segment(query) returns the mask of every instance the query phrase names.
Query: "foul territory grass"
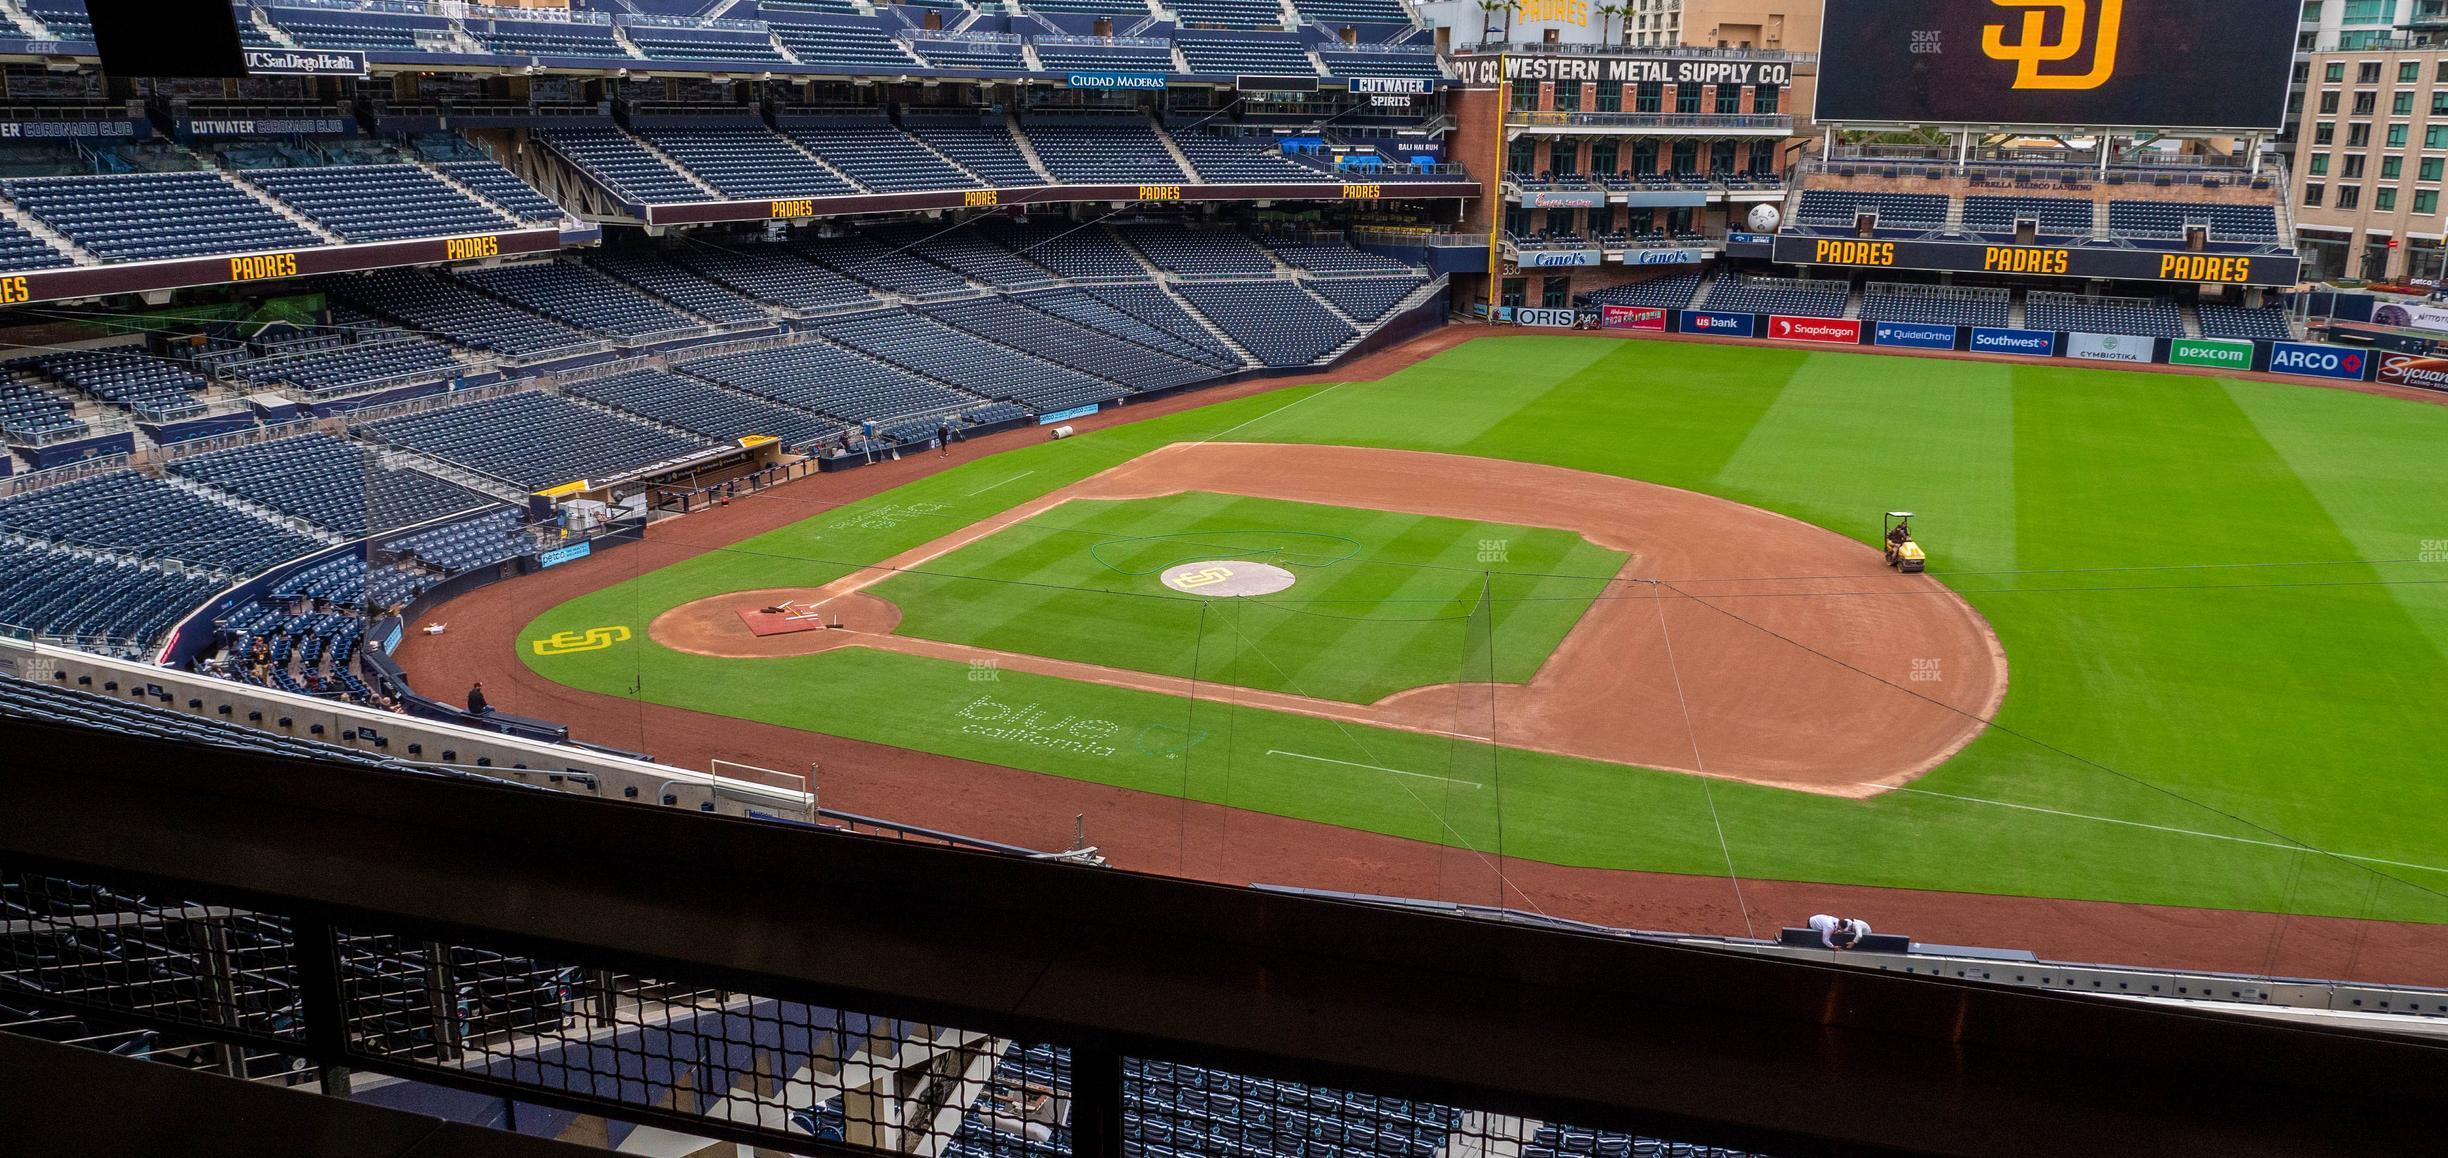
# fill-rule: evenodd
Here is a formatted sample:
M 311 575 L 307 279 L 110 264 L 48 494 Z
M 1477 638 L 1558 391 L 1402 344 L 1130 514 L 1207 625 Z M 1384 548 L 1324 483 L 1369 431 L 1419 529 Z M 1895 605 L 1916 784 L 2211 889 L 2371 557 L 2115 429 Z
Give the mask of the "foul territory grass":
M 2437 484 L 2448 409 L 2311 387 L 2124 372 L 1554 336 L 1483 339 L 1379 382 L 1286 390 L 999 455 L 574 601 L 536 620 L 523 637 L 622 623 L 638 638 L 600 652 L 525 661 L 568 686 L 1479 850 L 1564 864 L 2448 923 L 2448 723 L 2437 705 L 2448 661 L 2448 489 Z M 1778 511 L 1868 542 L 1886 509 L 1915 509 L 1937 574 L 1985 614 L 2008 650 L 2012 683 L 1996 729 L 1905 790 L 1853 801 L 1699 779 L 1007 672 L 982 685 L 961 665 L 852 649 L 795 659 L 729 662 L 679 654 L 644 638 L 653 616 L 688 600 L 741 589 L 819 584 L 1167 444 L 1208 439 L 1387 446 L 1541 462 L 1693 489 Z M 1101 722 L 1097 742 L 1068 745 L 1046 725 L 1065 716 Z
M 1627 560 L 1570 532 L 1195 492 L 1145 501 L 1070 501 L 870 589 L 902 609 L 902 635 L 1361 704 L 1420 686 L 1470 681 L 1526 682 Z M 1204 561 L 1246 561 L 1282 566 L 1297 576 L 1295 586 L 1272 596 L 1220 601 L 1169 589 L 1160 580 L 1166 568 Z M 1496 646 L 1479 645 L 1482 601 Z

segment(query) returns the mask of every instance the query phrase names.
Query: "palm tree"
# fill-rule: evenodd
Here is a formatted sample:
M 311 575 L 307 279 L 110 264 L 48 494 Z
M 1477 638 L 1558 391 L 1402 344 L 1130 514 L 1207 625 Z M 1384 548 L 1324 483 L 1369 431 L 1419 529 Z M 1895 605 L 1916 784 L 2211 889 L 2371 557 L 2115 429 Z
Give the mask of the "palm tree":
M 1476 0 L 1478 6 L 1483 13 L 1483 28 L 1482 43 L 1501 43 L 1509 33 L 1511 16 L 1518 6 L 1518 0 Z M 1498 12 L 1504 15 L 1503 31 L 1499 33 L 1493 22 Z
M 1616 43 L 1612 30 L 1614 21 L 1618 19 L 1624 20 L 1623 28 L 1624 38 L 1628 42 L 1630 33 L 1628 18 L 1632 11 L 1630 0 L 1619 0 L 1619 2 L 1603 2 L 1595 5 L 1593 10 L 1602 17 L 1602 30 L 1606 33 L 1602 40 L 1606 43 Z

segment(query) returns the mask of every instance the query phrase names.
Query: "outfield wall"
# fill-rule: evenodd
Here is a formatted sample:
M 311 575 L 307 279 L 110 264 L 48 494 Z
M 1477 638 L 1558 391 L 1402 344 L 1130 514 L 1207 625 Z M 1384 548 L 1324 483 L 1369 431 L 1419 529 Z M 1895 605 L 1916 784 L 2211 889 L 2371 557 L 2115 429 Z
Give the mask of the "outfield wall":
M 2283 375 L 2315 380 L 2378 383 L 2448 391 L 2448 359 L 2319 343 L 2163 337 L 1760 314 L 1727 311 L 1610 305 L 1560 309 L 1500 309 L 1497 320 L 1529 328 L 1598 330 L 1636 336 L 1651 334 L 1779 342 L 1803 346 L 1863 347 L 1939 353 L 1949 352 L 2024 357 L 2039 361 L 2073 361 L 2113 368 L 2118 365 L 2158 365 Z

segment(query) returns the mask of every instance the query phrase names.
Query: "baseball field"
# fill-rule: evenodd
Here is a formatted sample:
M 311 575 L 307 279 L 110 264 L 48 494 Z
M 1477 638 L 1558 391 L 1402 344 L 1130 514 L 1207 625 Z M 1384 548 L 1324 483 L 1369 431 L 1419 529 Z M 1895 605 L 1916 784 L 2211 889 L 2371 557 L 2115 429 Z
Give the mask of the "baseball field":
M 654 533 L 689 554 L 668 566 L 646 551 L 591 560 L 591 589 L 525 624 L 517 655 L 537 677 L 599 701 L 859 741 L 1253 816 L 1308 822 L 1311 841 L 1401 839 L 1484 862 L 1714 879 L 1738 882 L 1792 882 L 2448 925 L 2448 728 L 2434 699 L 2448 683 L 2448 407 L 2260 381 L 1560 336 L 1481 338 L 1378 380 L 1275 389 L 990 454 L 956 447 L 953 466 L 850 503 L 806 482 L 754 501 L 798 507 L 779 529 L 724 543 L 682 521 Z M 1929 575 L 1897 575 L 1875 551 L 1886 511 L 1912 510 Z M 1237 597 L 1199 590 L 1253 566 L 1290 577 L 1280 590 Z M 950 804 L 907 789 L 866 811 L 925 824 Z

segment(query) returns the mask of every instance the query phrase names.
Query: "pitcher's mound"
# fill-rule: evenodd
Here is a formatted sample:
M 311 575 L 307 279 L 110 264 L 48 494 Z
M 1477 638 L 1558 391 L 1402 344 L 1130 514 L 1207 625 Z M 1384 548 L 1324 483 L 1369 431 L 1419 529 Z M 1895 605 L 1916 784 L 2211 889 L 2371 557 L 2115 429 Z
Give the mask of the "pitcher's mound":
M 1164 585 L 1174 590 L 1206 597 L 1229 598 L 1262 596 L 1280 592 L 1294 585 L 1296 578 L 1289 570 L 1278 566 L 1246 561 L 1207 561 L 1179 565 L 1162 572 L 1161 580 Z

